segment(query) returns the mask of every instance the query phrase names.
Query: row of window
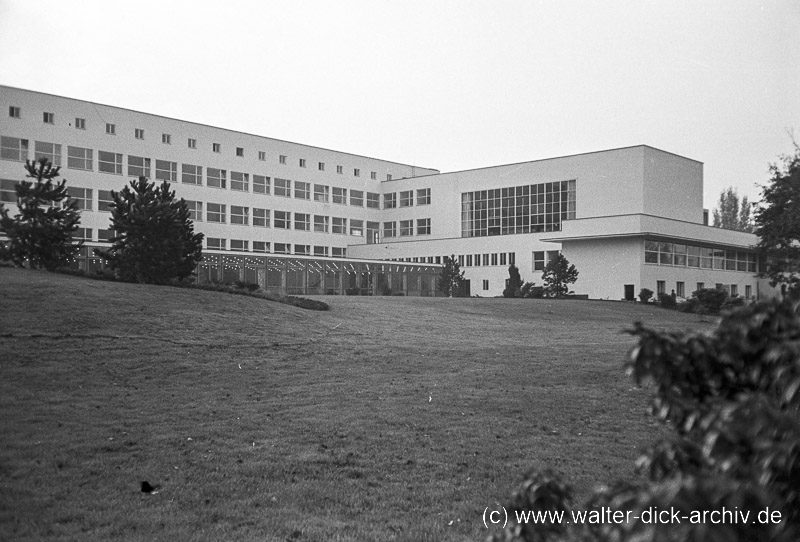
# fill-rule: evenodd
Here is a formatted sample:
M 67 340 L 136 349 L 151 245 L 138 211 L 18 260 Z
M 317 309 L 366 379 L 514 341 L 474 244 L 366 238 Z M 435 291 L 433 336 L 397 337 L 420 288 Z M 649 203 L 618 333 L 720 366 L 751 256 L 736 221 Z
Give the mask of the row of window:
M 757 273 L 759 266 L 756 252 L 741 250 L 729 250 L 695 245 L 645 240 L 645 263 L 651 264 L 746 272 Z
M 253 241 L 233 239 L 228 240 L 223 238 L 212 238 L 208 237 L 206 240 L 206 249 L 213 250 L 252 251 L 252 252 L 282 254 L 290 254 L 308 256 L 331 257 L 346 257 L 346 248 L 341 247 L 314 246 L 302 244 L 278 243 L 273 243 L 265 241 Z M 231 242 L 228 248 L 228 241 Z
M 510 252 L 506 253 L 501 253 L 458 255 L 456 259 L 459 265 L 463 267 L 476 266 L 496 266 L 515 265 L 515 252 Z M 400 261 L 418 263 L 428 263 L 443 264 L 446 258 L 450 258 L 450 254 L 443 256 L 435 256 L 413 257 L 399 258 L 391 259 L 391 261 Z
M 725 290 L 731 298 L 739 295 L 738 284 L 728 284 L 716 283 L 714 287 L 718 290 Z M 676 297 L 684 298 L 687 297 L 686 292 L 685 283 L 677 280 L 675 289 L 670 293 L 674 292 Z M 656 294 L 666 294 L 666 281 L 658 280 L 656 288 Z M 753 294 L 752 291 L 752 285 L 745 285 L 744 298 L 751 298 Z M 705 282 L 697 282 L 695 291 L 703 289 L 706 287 Z
M 19 119 L 23 116 L 21 107 L 9 106 L 9 117 Z M 87 130 L 87 122 L 85 118 L 75 117 L 74 128 L 82 130 Z M 47 124 L 55 124 L 55 114 L 51 112 L 43 112 L 43 122 Z M 105 123 L 105 133 L 109 135 L 117 135 L 117 125 L 112 123 Z M 134 128 L 134 138 L 141 140 L 146 140 L 145 130 L 140 128 Z M 172 145 L 172 135 L 167 133 L 161 133 L 161 142 L 168 145 Z M 197 138 L 187 138 L 187 147 L 191 149 L 197 149 Z M 216 153 L 222 153 L 222 143 L 212 142 L 212 151 Z M 235 156 L 240 157 L 245 157 L 245 147 L 235 147 Z M 257 151 L 259 161 L 267 161 L 266 151 Z M 278 163 L 286 165 L 288 159 L 287 155 L 278 155 Z M 306 169 L 308 161 L 304 158 L 298 158 L 298 166 Z M 326 166 L 325 162 L 317 162 L 318 171 L 325 171 Z M 353 174 L 356 178 L 361 176 L 361 168 L 353 168 Z M 344 174 L 344 166 L 337 164 L 336 169 L 337 174 Z M 371 180 L 377 180 L 377 171 L 370 171 Z M 386 174 L 386 180 L 392 180 L 392 174 Z

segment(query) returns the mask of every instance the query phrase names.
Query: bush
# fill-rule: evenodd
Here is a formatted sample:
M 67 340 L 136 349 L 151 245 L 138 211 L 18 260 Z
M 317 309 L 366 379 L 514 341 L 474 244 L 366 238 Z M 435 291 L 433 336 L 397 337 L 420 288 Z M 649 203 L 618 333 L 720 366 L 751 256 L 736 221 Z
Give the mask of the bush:
M 251 292 L 255 292 L 253 291 L 260 289 L 259 285 L 255 283 L 251 283 L 239 280 L 235 282 L 236 287 L 238 288 L 245 289 Z
M 699 301 L 693 297 L 677 304 L 676 310 L 680 312 L 691 313 L 696 313 L 699 306 Z
M 724 303 L 728 296 L 726 291 L 724 290 L 712 288 L 705 288 L 693 292 L 692 296 L 698 300 L 698 312 L 702 312 L 706 313 L 715 314 L 719 313 Z
M 737 307 L 741 307 L 745 305 L 745 299 L 741 297 L 737 296 L 733 296 L 726 299 L 722 305 L 721 310 L 724 311 L 732 309 Z
M 544 287 L 540 286 L 535 286 L 535 283 L 531 282 L 526 282 L 520 289 L 520 297 L 525 298 L 544 298 Z
M 644 303 L 648 303 L 652 297 L 654 292 L 651 290 L 647 288 L 642 288 L 638 296 L 641 302 Z
M 661 307 L 669 309 L 675 309 L 677 305 L 676 299 L 673 295 L 662 292 L 658 294 L 658 302 Z

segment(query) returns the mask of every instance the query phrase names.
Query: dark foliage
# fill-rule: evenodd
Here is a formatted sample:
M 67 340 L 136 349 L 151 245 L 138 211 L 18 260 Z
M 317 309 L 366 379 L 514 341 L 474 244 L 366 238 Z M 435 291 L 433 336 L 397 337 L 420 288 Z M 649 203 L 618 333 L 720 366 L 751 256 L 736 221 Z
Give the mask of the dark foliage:
M 460 269 L 460 265 L 453 254 L 449 257 L 445 257 L 443 267 L 438 278 L 437 289 L 449 297 L 459 296 L 461 286 L 464 280 L 464 272 Z
M 509 267 L 509 278 L 507 281 L 506 287 L 503 292 L 503 297 L 508 298 L 521 297 L 521 288 L 523 285 L 523 279 L 522 279 L 518 268 L 512 263 Z
M 714 288 L 702 288 L 692 293 L 692 297 L 697 299 L 697 308 L 696 312 L 711 314 L 715 314 L 719 313 L 728 297 L 727 291 Z
M 550 296 L 555 297 L 564 297 L 569 291 L 569 284 L 575 283 L 578 278 L 578 272 L 574 265 L 570 264 L 566 257 L 559 252 L 558 255 L 550 260 L 545 267 L 542 276 L 544 283 L 545 292 Z
M 661 307 L 669 309 L 675 309 L 677 305 L 676 297 L 672 294 L 668 294 L 664 292 L 658 294 L 658 302 Z
M 535 283 L 531 282 L 526 282 L 520 289 L 520 296 L 524 298 L 544 298 L 544 288 L 541 286 L 535 286 Z
M 642 288 L 639 293 L 638 296 L 641 302 L 645 303 L 649 302 L 652 297 L 654 293 L 653 291 L 647 288 Z

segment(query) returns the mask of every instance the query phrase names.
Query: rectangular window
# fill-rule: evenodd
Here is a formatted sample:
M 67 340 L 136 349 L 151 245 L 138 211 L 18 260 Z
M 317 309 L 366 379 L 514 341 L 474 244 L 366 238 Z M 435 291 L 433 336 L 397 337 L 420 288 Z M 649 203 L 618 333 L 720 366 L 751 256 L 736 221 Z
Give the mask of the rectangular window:
M 0 179 L 0 202 L 12 203 L 16 204 L 17 200 L 15 188 L 17 181 L 12 180 L 8 179 Z
M 212 151 L 216 153 L 221 153 L 221 144 L 217 143 L 212 143 Z
M 314 218 L 314 232 L 329 233 L 329 217 L 325 216 L 315 215 Z
M 294 197 L 297 199 L 310 200 L 310 183 L 300 181 L 296 181 L 295 184 Z
M 34 160 L 38 161 L 41 158 L 46 158 L 54 166 L 61 166 L 61 145 L 47 142 L 35 141 L 35 149 Z
M 287 156 L 285 155 L 280 155 L 279 158 L 279 163 L 285 165 L 287 161 Z
M 383 238 L 392 238 L 396 237 L 396 222 L 392 221 L 388 222 L 383 222 Z
M 43 115 L 43 122 L 49 124 L 54 124 L 54 113 L 48 112 L 44 112 Z
M 121 154 L 103 151 L 98 151 L 98 171 L 103 172 L 122 175 L 122 163 L 123 155 Z
M 329 253 L 329 251 L 328 247 L 324 246 L 314 246 L 314 256 L 323 257 L 328 257 Z
M 327 203 L 329 200 L 329 187 L 325 185 L 314 184 L 314 201 Z
M 731 284 L 730 287 L 730 296 L 733 297 L 738 296 L 738 285 L 734 284 Z
M 111 135 L 116 135 L 116 128 L 115 124 L 110 123 L 106 123 L 106 134 Z
M 331 256 L 334 257 L 339 257 L 343 258 L 346 257 L 346 248 L 342 247 L 332 247 L 331 251 Z
M 499 265 L 503 266 L 507 265 L 507 254 L 505 253 L 500 253 L 500 260 Z
M 257 208 L 253 208 L 253 226 L 258 227 L 270 227 L 270 211 L 267 209 Z
M 373 171 L 371 171 L 370 176 L 371 179 L 373 180 L 377 180 L 377 172 Z
M 20 107 L 13 106 L 9 106 L 9 117 L 18 119 L 21 118 L 21 111 Z
M 509 259 L 508 257 L 509 263 L 509 265 L 515 265 L 515 252 L 512 252 L 508 253 Z
M 363 220 L 351 219 L 350 222 L 350 235 L 355 236 L 363 236 Z
M 752 286 L 750 285 L 745 285 L 745 297 L 749 299 L 750 298 L 752 297 Z
M 396 208 L 397 204 L 396 197 L 396 193 L 390 193 L 388 194 L 384 194 L 384 209 Z
M 406 191 L 400 191 L 400 207 L 406 207 L 413 206 L 413 190 Z
M 363 207 L 364 203 L 364 192 L 357 190 L 350 190 L 350 205 L 353 206 Z
M 417 205 L 427 205 L 431 203 L 430 194 L 430 188 L 424 188 L 422 189 L 417 189 Z
M 150 178 L 151 160 L 150 158 L 139 157 L 128 155 L 128 176 L 137 178 L 142 177 Z
M 332 217 L 332 233 L 337 234 L 347 234 L 347 219 L 340 217 Z
M 343 188 L 333 187 L 332 190 L 332 202 L 336 204 L 342 204 L 347 205 L 347 189 Z
M 430 235 L 431 231 L 431 218 L 424 218 L 422 219 L 417 219 L 417 235 Z
M 294 227 L 295 230 L 304 231 L 310 231 L 310 215 L 306 213 L 299 213 L 295 212 Z
M 266 152 L 264 151 L 258 151 L 258 160 L 261 161 L 266 161 Z
M 699 282 L 698 281 L 696 290 L 701 290 L 705 288 L 705 284 L 703 282 Z
M 488 291 L 489 289 L 489 280 L 487 279 L 483 279 L 482 284 L 483 289 L 484 291 Z
M 207 203 L 207 207 L 206 218 L 208 222 L 222 223 L 226 223 L 226 205 L 222 204 L 211 203 Z
M 189 200 L 185 200 L 189 211 L 189 216 L 191 220 L 196 221 L 202 221 L 203 211 L 203 202 Z
M 294 253 L 297 255 L 310 255 L 310 249 L 311 249 L 310 245 L 296 244 L 294 246 Z
M 386 180 L 389 181 L 393 180 L 392 179 L 392 175 L 391 174 L 387 174 L 386 176 Z
M 469 254 L 467 255 L 466 256 L 466 261 L 465 266 L 469 267 L 473 265 L 473 255 Z
M 170 183 L 177 182 L 177 162 L 158 160 L 157 158 L 155 166 L 155 178 L 159 180 L 170 182 Z
M 111 240 L 114 236 L 114 230 L 110 229 L 98 229 L 98 241 L 103 242 L 111 242 Z
M 197 143 L 196 139 L 192 138 L 188 138 L 188 148 L 192 149 L 196 149 L 197 147 Z
M 253 241 L 253 251 L 256 252 L 268 253 L 270 250 L 270 243 L 262 241 Z
M 291 197 L 291 180 L 286 179 L 274 178 L 274 196 Z
M 68 157 L 67 164 L 68 168 L 88 171 L 92 171 L 93 167 L 93 149 L 68 146 Z
M 337 165 L 336 168 L 336 173 L 339 174 L 343 174 L 343 166 L 339 165 Z
M 29 144 L 28 140 L 4 136 L 0 136 L 0 158 L 7 160 L 20 161 L 26 161 L 28 157 Z
M 491 265 L 495 266 L 498 265 L 498 255 L 497 253 L 493 253 L 492 255 L 491 253 Z
M 226 240 L 219 238 L 213 238 L 207 237 L 207 249 L 214 250 L 226 250 Z
M 144 138 L 144 131 L 145 130 L 136 128 L 135 131 L 135 138 L 143 140 Z
M 171 144 L 171 136 L 170 134 L 162 133 L 162 143 L 165 144 Z
M 78 228 L 73 235 L 73 239 L 77 240 L 92 241 L 92 235 L 93 231 L 92 228 Z
M 676 284 L 676 296 L 681 298 L 685 297 L 685 283 L 683 282 L 678 281 Z
M 409 236 L 413 235 L 413 220 L 401 220 L 399 227 L 399 234 L 402 238 L 402 236 Z
M 244 148 L 240 147 L 237 147 L 236 150 L 236 156 L 239 157 L 244 157 Z
M 304 168 L 306 167 L 306 159 L 301 158 L 300 160 L 299 158 L 299 167 Z
M 360 169 L 356 168 L 354 170 L 354 176 L 356 177 L 360 177 Z
M 380 194 L 376 193 L 367 192 L 367 207 L 371 208 L 380 209 Z
M 253 192 L 256 193 L 270 195 L 270 189 L 271 179 L 267 176 L 257 175 L 253 174 Z
M 112 212 L 110 205 L 114 203 L 111 193 L 111 191 L 99 190 L 98 193 L 98 211 Z
M 244 251 L 249 251 L 249 242 L 246 240 L 238 240 L 232 239 L 230 242 L 230 246 L 231 250 Z
M 231 205 L 230 224 L 249 225 L 249 208 L 241 206 L 235 206 Z
M 78 129 L 85 130 L 86 128 L 86 120 L 82 118 L 76 118 L 75 121 L 75 128 Z
M 291 217 L 291 213 L 283 211 L 274 211 L 273 226 L 279 229 L 290 229 Z
M 249 175 L 250 174 L 246 173 L 231 171 L 231 190 L 234 190 L 248 192 L 249 190 Z
M 659 280 L 658 282 L 657 280 L 657 289 L 656 294 L 661 294 L 666 293 L 666 282 L 664 281 Z
M 321 162 L 319 162 L 318 165 L 318 170 L 320 171 L 324 171 L 325 169 L 325 163 Z
M 209 167 L 206 172 L 207 186 L 212 187 L 224 189 L 227 187 L 227 179 L 226 170 L 223 170 Z
M 202 166 L 198 166 L 189 164 L 182 164 L 182 182 L 186 184 L 202 185 Z
M 545 251 L 533 251 L 533 272 L 539 271 L 543 271 L 545 266 Z
M 289 254 L 291 245 L 286 243 L 275 243 L 274 246 L 274 253 L 279 254 Z
M 72 186 L 68 186 L 67 191 L 70 197 L 78 202 L 78 209 L 91 211 L 93 208 L 93 193 L 92 189 L 80 188 Z

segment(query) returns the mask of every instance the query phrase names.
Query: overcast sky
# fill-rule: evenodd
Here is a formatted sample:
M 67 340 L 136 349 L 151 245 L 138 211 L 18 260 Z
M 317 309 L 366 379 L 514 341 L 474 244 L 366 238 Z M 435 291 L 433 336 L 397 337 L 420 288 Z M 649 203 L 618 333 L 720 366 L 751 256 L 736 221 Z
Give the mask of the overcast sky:
M 731 185 L 752 199 L 760 194 L 756 185 L 768 179 L 768 165 L 792 150 L 790 129 L 800 141 L 800 0 L 643 1 L 441 1 L 437 0 L 191 1 L 0 0 L 0 84 L 98 102 L 287 140 L 448 171 L 503 164 L 643 144 L 699 160 L 705 163 L 705 207 L 713 208 L 721 190 Z

